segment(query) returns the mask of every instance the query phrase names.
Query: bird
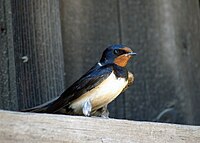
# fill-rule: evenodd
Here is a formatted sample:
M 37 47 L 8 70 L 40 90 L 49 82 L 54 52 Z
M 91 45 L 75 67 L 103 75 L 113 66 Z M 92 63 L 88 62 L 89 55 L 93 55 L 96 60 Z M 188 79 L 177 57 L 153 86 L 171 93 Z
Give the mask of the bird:
M 120 44 L 114 44 L 107 47 L 103 52 L 102 56 L 98 62 L 74 83 L 68 88 L 59 96 L 50 101 L 38 106 L 31 108 L 23 110 L 23 112 L 28 112 L 60 114 L 76 115 L 85 116 L 94 116 L 108 118 L 109 116 L 109 112 L 106 106 L 113 101 L 117 96 L 126 90 L 129 86 L 133 84 L 134 78 L 133 74 L 127 70 L 126 66 L 128 62 L 136 53 L 132 51 L 132 49 L 124 45 Z

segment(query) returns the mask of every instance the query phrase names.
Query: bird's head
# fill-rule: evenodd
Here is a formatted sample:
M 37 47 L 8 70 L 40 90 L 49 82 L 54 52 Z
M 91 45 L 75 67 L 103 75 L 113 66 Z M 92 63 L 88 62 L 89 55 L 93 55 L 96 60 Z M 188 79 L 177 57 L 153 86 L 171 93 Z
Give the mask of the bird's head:
M 136 55 L 136 53 L 135 53 L 129 48 L 125 46 L 120 44 L 115 44 L 117 45 L 112 45 L 105 49 L 104 51 L 101 59 L 100 62 L 102 65 L 107 64 L 114 63 L 119 66 L 121 67 L 125 67 L 127 64 L 130 58 L 134 55 Z

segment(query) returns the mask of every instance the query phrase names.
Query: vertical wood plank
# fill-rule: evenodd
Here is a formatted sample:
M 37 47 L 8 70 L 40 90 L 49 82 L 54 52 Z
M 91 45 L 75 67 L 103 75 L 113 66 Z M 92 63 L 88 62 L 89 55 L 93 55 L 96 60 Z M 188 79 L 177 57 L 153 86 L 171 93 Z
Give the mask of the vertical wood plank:
M 64 51 L 65 69 L 65 75 L 66 87 L 70 86 L 74 82 L 100 59 L 103 51 L 107 46 L 111 44 L 120 42 L 119 29 L 118 17 L 117 0 L 112 0 L 108 1 L 106 0 L 102 1 L 94 0 L 75 0 L 77 1 L 71 0 L 61 0 L 61 12 L 62 34 Z M 116 116 L 123 118 L 123 112 L 119 111 L 121 109 L 114 107 L 119 106 L 123 106 L 123 95 L 113 102 L 110 108 L 111 115 L 112 117 Z
M 12 0 L 13 29 L 14 49 L 15 55 L 16 77 L 17 92 L 19 105 L 19 109 L 31 107 L 40 104 L 53 98 L 59 95 L 63 89 L 64 82 L 63 78 L 64 74 L 62 45 L 60 23 L 59 0 L 40 0 L 36 1 L 32 0 Z
M 75 1 L 71 0 L 61 0 L 61 14 L 62 30 L 64 53 L 65 65 L 66 79 L 66 85 L 70 85 L 72 83 L 85 72 L 98 61 L 101 57 L 102 51 L 109 45 L 113 43 L 119 42 L 118 27 L 117 21 L 117 17 L 116 0 L 112 0 L 108 2 L 106 1 L 102 2 L 90 0 L 85 1 L 83 0 L 79 0 Z
M 197 114 L 199 111 L 199 93 L 200 87 L 198 83 L 199 79 L 199 67 L 200 61 L 196 58 L 200 56 L 199 48 L 200 46 L 199 40 L 200 34 L 199 27 L 200 23 L 199 16 L 199 4 L 197 0 L 191 1 L 189 2 L 185 0 L 183 1 L 179 0 L 175 1 L 170 0 L 168 1 L 163 0 L 159 1 L 155 0 L 151 1 L 144 1 L 137 0 L 133 1 L 129 0 L 120 0 L 120 5 L 122 36 L 123 42 L 133 47 L 138 54 L 135 64 L 130 64 L 130 66 L 135 72 L 135 77 L 136 77 L 134 86 L 126 92 L 125 100 L 126 106 L 126 118 L 138 120 L 154 120 L 159 113 L 164 113 L 168 108 L 170 112 L 166 112 L 165 119 L 158 119 L 159 121 L 168 122 L 174 122 L 192 124 L 200 124 L 199 117 Z
M 200 6 L 199 8 L 200 1 L 196 0 L 195 0 L 191 2 L 185 0 L 185 5 L 182 7 L 186 7 L 184 11 L 181 6 L 179 8 L 181 12 L 182 13 L 178 13 L 178 17 L 179 17 L 176 22 L 178 23 L 176 28 L 178 29 L 179 39 L 181 41 L 178 46 L 182 49 L 186 56 L 185 57 L 183 53 L 181 56 L 181 60 L 182 68 L 189 72 L 183 72 L 184 75 L 187 79 L 185 83 L 187 88 L 188 88 L 189 93 L 186 97 L 186 101 L 188 97 L 189 99 L 190 97 L 191 110 L 186 110 L 189 116 L 186 118 L 190 121 L 188 122 L 196 125 L 200 125 L 200 96 L 199 97 L 200 89 L 200 83 L 199 85 L 200 79 L 200 58 L 199 60 L 200 54 Z M 183 64 L 188 61 L 188 65 Z M 185 108 L 185 105 L 182 105 L 183 109 Z
M 3 109 L 17 110 L 18 108 L 17 96 L 16 92 L 15 69 L 14 52 L 13 39 L 12 40 L 13 35 L 12 28 L 12 18 L 11 5 L 10 0 L 0 0 L 0 68 L 0 108 Z

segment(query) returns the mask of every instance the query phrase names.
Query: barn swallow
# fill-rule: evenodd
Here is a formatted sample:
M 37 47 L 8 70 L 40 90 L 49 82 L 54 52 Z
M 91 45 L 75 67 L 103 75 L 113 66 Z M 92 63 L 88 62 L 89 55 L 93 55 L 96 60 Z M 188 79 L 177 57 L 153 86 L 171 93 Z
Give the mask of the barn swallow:
M 119 44 L 114 44 L 116 45 L 112 45 L 105 49 L 99 62 L 98 62 L 85 74 L 78 80 L 67 89 L 58 97 L 48 102 L 38 106 L 29 109 L 23 110 L 26 112 L 49 113 L 63 114 L 78 115 L 93 116 L 108 117 L 109 113 L 107 109 L 107 105 L 117 97 L 121 93 L 125 91 L 134 81 L 134 75 L 125 68 L 130 58 L 136 55 L 131 49 L 123 45 Z

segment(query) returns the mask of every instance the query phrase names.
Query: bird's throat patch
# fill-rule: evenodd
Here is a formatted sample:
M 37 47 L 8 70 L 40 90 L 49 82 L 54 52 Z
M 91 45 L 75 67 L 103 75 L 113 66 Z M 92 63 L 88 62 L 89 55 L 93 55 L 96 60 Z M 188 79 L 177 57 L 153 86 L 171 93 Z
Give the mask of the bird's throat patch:
M 126 66 L 128 62 L 131 57 L 130 55 L 120 55 L 122 56 L 117 56 L 119 57 L 115 58 L 114 63 L 119 66 L 121 67 L 125 67 Z

